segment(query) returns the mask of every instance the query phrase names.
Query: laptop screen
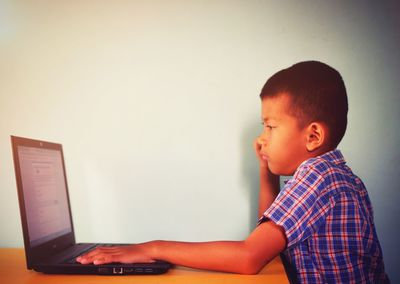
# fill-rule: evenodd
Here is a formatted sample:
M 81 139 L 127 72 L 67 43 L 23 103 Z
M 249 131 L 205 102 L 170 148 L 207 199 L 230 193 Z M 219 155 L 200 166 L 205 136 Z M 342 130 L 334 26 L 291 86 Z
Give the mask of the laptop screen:
M 31 247 L 35 247 L 58 237 L 72 232 L 72 228 L 71 219 L 68 213 L 69 209 L 68 199 L 61 151 L 53 149 L 39 148 L 19 145 L 17 149 L 20 169 L 21 178 L 26 214 L 26 218 L 29 236 L 29 240 Z

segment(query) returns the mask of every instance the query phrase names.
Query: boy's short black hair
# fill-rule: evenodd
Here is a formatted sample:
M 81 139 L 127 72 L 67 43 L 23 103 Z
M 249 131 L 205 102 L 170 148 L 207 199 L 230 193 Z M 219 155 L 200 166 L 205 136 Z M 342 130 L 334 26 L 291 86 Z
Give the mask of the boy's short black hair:
M 322 122 L 326 124 L 329 129 L 330 137 L 330 146 L 335 149 L 343 137 L 346 131 L 347 123 L 348 103 L 346 89 L 342 78 L 339 72 L 326 64 L 316 61 L 304 61 L 296 64 L 286 69 L 281 70 L 268 79 L 262 90 L 260 95 L 261 99 L 268 97 L 273 97 L 285 93 L 289 96 L 291 100 L 290 113 L 297 118 L 301 127 L 305 126 L 312 122 Z

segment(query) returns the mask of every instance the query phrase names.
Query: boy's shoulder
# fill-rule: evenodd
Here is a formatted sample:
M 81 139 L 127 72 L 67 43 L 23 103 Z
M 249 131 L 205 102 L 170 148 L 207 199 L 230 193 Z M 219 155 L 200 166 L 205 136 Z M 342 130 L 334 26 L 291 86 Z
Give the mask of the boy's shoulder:
M 328 194 L 331 197 L 343 192 L 360 193 L 359 189 L 364 189 L 365 187 L 362 182 L 352 171 L 346 164 L 346 162 L 340 150 L 336 149 L 318 156 L 308 159 L 301 164 L 293 176 L 293 185 L 296 185 L 291 190 L 296 189 L 298 186 L 302 190 L 310 191 L 319 196 Z

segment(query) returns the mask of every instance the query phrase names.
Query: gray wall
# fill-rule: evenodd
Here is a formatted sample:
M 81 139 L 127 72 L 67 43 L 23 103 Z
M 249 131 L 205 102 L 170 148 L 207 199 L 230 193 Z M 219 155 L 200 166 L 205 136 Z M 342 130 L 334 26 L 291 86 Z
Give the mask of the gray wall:
M 400 282 L 400 275 L 396 265 L 399 248 L 398 244 L 399 188 L 396 181 L 399 175 L 399 73 L 400 69 L 399 48 L 399 5 L 383 1 L 291 1 L 22 1 L 0 0 L 0 224 L 1 230 L 0 247 L 19 247 L 23 245 L 9 135 L 18 135 L 60 142 L 64 145 L 75 229 L 78 241 L 137 242 L 153 239 L 172 239 L 194 241 L 244 238 L 255 225 L 257 196 L 257 163 L 250 144 L 261 130 L 259 92 L 267 78 L 280 69 L 302 60 L 315 59 L 331 64 L 341 72 L 347 85 L 350 107 L 348 132 L 340 146 L 353 170 L 366 182 L 375 211 L 375 219 L 388 271 L 394 283 Z

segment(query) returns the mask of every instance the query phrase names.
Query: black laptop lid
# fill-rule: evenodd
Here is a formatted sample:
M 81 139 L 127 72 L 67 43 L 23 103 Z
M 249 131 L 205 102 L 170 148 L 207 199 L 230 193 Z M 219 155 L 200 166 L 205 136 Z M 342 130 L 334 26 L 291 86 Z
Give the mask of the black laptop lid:
M 37 263 L 42 259 L 52 255 L 69 246 L 75 244 L 75 240 L 69 200 L 63 153 L 61 144 L 42 141 L 19 137 L 11 136 L 16 179 L 17 185 L 25 248 L 28 268 Z

